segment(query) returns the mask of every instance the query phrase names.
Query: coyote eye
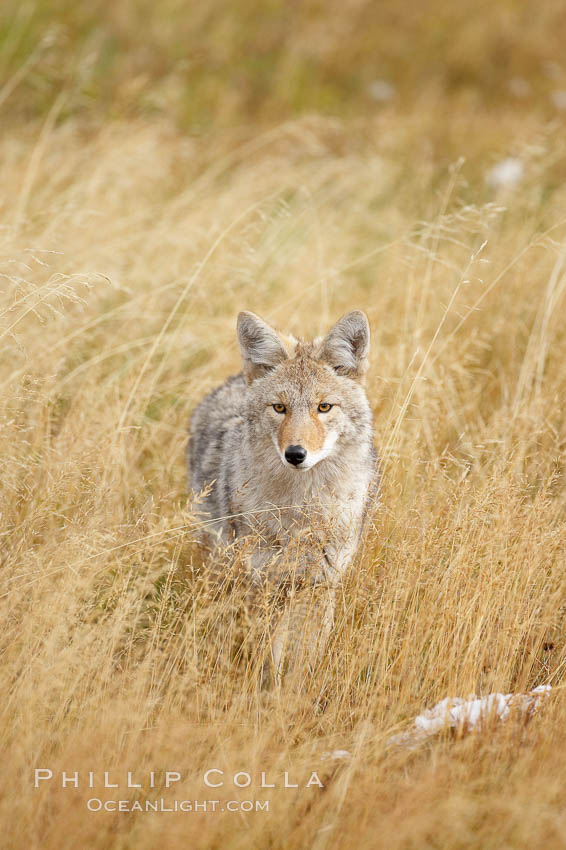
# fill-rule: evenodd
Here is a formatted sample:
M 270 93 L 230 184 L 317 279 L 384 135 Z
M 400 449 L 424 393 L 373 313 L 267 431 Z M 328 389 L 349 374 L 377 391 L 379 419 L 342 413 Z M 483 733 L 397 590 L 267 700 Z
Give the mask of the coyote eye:
M 280 403 L 276 403 L 272 405 L 276 413 L 282 414 L 286 412 L 286 406 Z
M 321 413 L 326 413 L 330 411 L 330 410 L 333 406 L 332 404 L 325 402 L 323 402 L 318 405 L 318 411 Z

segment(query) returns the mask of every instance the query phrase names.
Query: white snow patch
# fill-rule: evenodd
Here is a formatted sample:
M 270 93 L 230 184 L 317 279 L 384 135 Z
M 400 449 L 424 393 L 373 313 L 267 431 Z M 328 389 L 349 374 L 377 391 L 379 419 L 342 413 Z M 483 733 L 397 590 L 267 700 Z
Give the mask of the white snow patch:
M 552 102 L 555 108 L 560 111 L 566 111 L 566 90 L 554 90 L 551 95 Z
M 388 81 L 381 79 L 376 79 L 369 84 L 367 89 L 368 93 L 372 99 L 378 102 L 388 102 L 395 96 L 396 92 L 395 87 Z
M 339 749 L 337 750 L 329 751 L 323 753 L 321 758 L 324 760 L 345 760 L 350 758 L 352 754 L 348 751 Z
M 473 695 L 468 699 L 447 697 L 415 718 L 412 729 L 405 733 L 393 736 L 388 740 L 388 744 L 398 744 L 413 748 L 426 739 L 443 729 L 457 729 L 463 733 L 484 731 L 489 722 L 505 722 L 513 709 L 527 720 L 537 711 L 541 703 L 548 695 L 552 686 L 543 685 L 523 694 L 509 694 L 493 693 L 480 698 Z
M 516 157 L 507 157 L 499 162 L 488 171 L 486 175 L 486 181 L 491 188 L 500 189 L 504 188 L 508 189 L 513 188 L 519 184 L 523 178 L 525 169 L 523 161 Z
M 510 93 L 517 98 L 527 98 L 531 93 L 531 85 L 528 80 L 522 77 L 512 77 L 509 81 L 508 86 Z

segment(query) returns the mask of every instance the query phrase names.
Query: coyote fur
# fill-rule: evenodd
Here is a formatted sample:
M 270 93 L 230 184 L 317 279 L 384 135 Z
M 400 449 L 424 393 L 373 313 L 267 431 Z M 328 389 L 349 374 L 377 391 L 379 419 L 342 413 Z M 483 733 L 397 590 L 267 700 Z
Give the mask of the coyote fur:
M 357 309 L 341 318 L 326 335 L 309 342 L 280 333 L 252 312 L 240 312 L 236 326 L 244 370 L 210 393 L 195 409 L 190 424 L 188 449 L 189 483 L 195 493 L 204 493 L 199 506 L 203 515 L 204 537 L 210 546 L 231 544 L 245 552 L 250 589 L 288 587 L 286 602 L 270 630 L 270 652 L 278 682 L 284 669 L 298 668 L 301 654 L 311 666 L 320 655 L 332 628 L 336 587 L 354 557 L 378 491 L 378 467 L 373 441 L 372 413 L 363 385 L 368 363 L 370 332 L 367 316 Z

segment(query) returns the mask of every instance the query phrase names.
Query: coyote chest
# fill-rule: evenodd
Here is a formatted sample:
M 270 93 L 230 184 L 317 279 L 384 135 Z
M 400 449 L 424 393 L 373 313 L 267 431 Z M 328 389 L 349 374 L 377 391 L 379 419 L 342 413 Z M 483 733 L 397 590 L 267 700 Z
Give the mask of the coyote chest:
M 342 480 L 334 481 L 335 476 L 321 474 L 321 470 L 300 476 L 295 472 L 276 474 L 270 469 L 263 469 L 252 475 L 234 492 L 231 504 L 231 513 L 238 518 L 236 536 L 255 530 L 258 534 L 268 534 L 283 542 L 304 533 L 307 529 L 343 530 L 354 523 L 363 510 L 366 495 L 370 482 L 371 467 L 366 470 L 360 469 L 353 474 L 344 473 Z

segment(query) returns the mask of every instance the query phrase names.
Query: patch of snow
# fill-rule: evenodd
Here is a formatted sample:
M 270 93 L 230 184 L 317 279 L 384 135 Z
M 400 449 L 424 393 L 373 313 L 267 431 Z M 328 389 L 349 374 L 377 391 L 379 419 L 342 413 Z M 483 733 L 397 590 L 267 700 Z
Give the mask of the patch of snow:
M 544 62 L 543 66 L 543 70 L 546 76 L 551 79 L 559 79 L 563 74 L 561 65 L 557 62 L 552 60 Z
M 522 77 L 514 77 L 509 80 L 508 87 L 511 94 L 517 98 L 527 98 L 531 92 L 531 85 L 528 80 Z
M 560 111 L 566 111 L 566 90 L 554 90 L 551 95 L 552 102 L 555 108 Z
M 543 685 L 523 694 L 509 694 L 493 693 L 480 698 L 473 695 L 468 699 L 447 697 L 415 718 L 412 730 L 390 738 L 388 744 L 398 744 L 413 748 L 426 739 L 443 729 L 457 729 L 462 733 L 485 731 L 490 722 L 506 722 L 512 709 L 528 721 L 538 709 L 541 703 L 551 691 L 551 686 Z
M 486 181 L 490 187 L 497 189 L 506 188 L 513 188 L 519 184 L 524 175 L 524 163 L 518 157 L 507 157 L 499 162 L 488 171 L 486 175 Z
M 338 750 L 329 751 L 322 754 L 322 759 L 327 760 L 327 759 L 338 760 L 343 760 L 351 758 L 351 753 L 346 750 L 342 750 L 338 749 Z
M 392 100 L 396 93 L 395 87 L 392 84 L 385 80 L 380 79 L 376 79 L 369 84 L 367 88 L 368 93 L 373 100 L 380 102 L 386 102 Z

